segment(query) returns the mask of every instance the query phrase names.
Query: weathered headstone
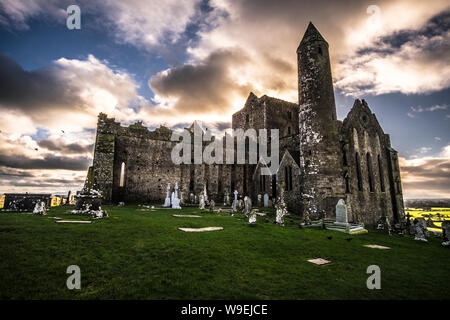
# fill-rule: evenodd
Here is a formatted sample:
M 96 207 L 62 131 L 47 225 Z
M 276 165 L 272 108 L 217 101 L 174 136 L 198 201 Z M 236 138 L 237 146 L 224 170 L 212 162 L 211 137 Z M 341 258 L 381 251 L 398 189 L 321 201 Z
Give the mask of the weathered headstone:
M 70 212 L 73 214 L 88 215 L 95 219 L 102 218 L 107 218 L 108 216 L 107 212 L 101 209 L 101 205 L 102 195 L 99 191 L 92 189 L 83 189 L 80 194 L 76 196 L 77 199 L 75 209 Z
M 178 198 L 178 186 L 177 181 L 175 184 L 174 191 L 172 195 L 172 208 L 175 209 L 181 209 L 180 204 L 180 200 Z
M 276 204 L 276 223 L 279 225 L 284 226 L 284 217 L 287 213 L 286 205 L 282 199 Z
M 244 214 L 246 215 L 250 214 L 250 213 L 252 210 L 252 204 L 251 199 L 247 196 L 245 196 L 244 201 Z
M 390 235 L 392 230 L 390 222 L 388 217 L 386 216 L 381 216 L 377 223 L 377 229 L 379 230 L 383 230 Z
M 42 215 L 46 215 L 46 207 L 45 202 L 41 201 L 38 201 L 35 206 L 33 212 L 33 214 Z
M 169 183 L 166 189 L 166 195 L 165 202 L 163 206 L 164 207 L 169 207 L 171 206 L 170 191 L 170 183 Z
M 210 212 L 213 212 L 215 209 L 215 201 L 211 199 L 210 201 L 209 208 Z
M 426 222 L 424 219 L 425 218 L 417 218 L 414 220 L 415 232 L 415 236 L 414 240 L 422 241 L 426 242 L 428 241 L 427 238 L 428 232 Z
M 264 207 L 269 207 L 269 197 L 267 193 L 265 194 L 264 195 Z
M 446 247 L 450 247 L 450 221 L 448 220 L 442 222 L 442 233 L 444 242 L 441 244 Z
M 180 191 L 180 204 L 184 204 L 183 191 Z
M 346 226 L 348 224 L 347 207 L 343 199 L 340 199 L 337 204 L 336 207 L 336 220 L 335 224 Z
M 233 212 L 237 212 L 238 210 L 238 193 L 236 189 L 234 192 L 234 198 L 233 202 L 232 209 Z
M 262 195 L 260 194 L 258 194 L 257 199 L 257 206 L 260 207 L 262 206 Z
M 245 207 L 244 202 L 242 199 L 239 199 L 238 202 L 238 210 L 239 212 L 243 212 Z
M 205 208 L 205 202 L 203 194 L 200 194 L 199 207 L 200 210 L 204 210 Z
M 256 225 L 256 211 L 254 210 L 252 210 L 249 216 L 249 224 L 252 225 Z

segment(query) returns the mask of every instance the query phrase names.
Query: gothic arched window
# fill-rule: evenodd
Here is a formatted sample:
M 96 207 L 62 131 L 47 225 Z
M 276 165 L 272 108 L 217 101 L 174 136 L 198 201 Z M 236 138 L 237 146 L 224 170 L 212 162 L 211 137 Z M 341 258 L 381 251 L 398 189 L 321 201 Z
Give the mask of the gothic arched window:
M 368 176 L 369 186 L 370 192 L 374 192 L 374 181 L 373 176 L 372 161 L 371 156 L 369 152 L 367 152 L 366 155 L 366 161 Z
M 382 165 L 382 161 L 380 155 L 378 155 L 378 166 L 379 172 L 380 184 L 381 192 L 385 192 L 384 178 L 384 174 Z
M 359 191 L 363 191 L 362 179 L 361 170 L 360 157 L 358 152 L 356 152 L 355 155 L 356 175 L 357 174 L 358 189 Z
M 126 163 L 122 162 L 121 167 L 120 176 L 119 187 L 124 187 L 125 179 L 125 164 Z

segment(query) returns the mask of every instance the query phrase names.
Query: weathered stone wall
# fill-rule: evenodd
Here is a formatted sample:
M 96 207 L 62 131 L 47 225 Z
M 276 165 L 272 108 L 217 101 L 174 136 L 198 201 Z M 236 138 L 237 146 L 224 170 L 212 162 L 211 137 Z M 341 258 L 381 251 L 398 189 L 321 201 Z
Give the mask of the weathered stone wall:
M 246 164 L 236 164 L 236 142 L 234 148 L 234 164 L 172 164 L 171 152 L 175 142 L 169 141 L 172 131 L 164 126 L 151 132 L 139 122 L 126 128 L 103 114 L 99 116 L 93 165 L 91 170 L 93 187 L 102 191 L 106 202 L 162 202 L 166 195 L 166 184 L 178 182 L 180 195 L 187 201 L 191 193 L 198 195 L 207 187 L 209 197 L 220 203 L 227 191 L 231 200 L 235 189 L 241 196 L 249 195 L 256 204 L 257 195 L 266 193 L 272 198 L 280 197 L 284 185 L 284 197 L 290 211 L 298 213 L 307 212 L 315 219 L 325 213 L 328 218 L 335 217 L 335 206 L 339 199 L 345 199 L 349 210 L 350 221 L 372 224 L 382 215 L 387 215 L 394 223 L 403 217 L 403 200 L 397 152 L 391 148 L 389 136 L 383 132 L 377 120 L 365 102 L 357 100 L 344 122 L 337 121 L 328 44 L 314 26 L 310 24 L 297 50 L 298 60 L 298 75 L 299 105 L 264 95 L 259 98 L 251 92 L 242 110 L 232 115 L 232 129 L 251 129 L 279 129 L 280 147 L 279 152 L 280 162 L 287 153 L 277 172 L 263 179 L 260 174 L 261 164 L 248 164 L 248 148 L 246 148 Z M 292 167 L 292 190 L 286 190 L 285 167 Z M 120 185 L 122 162 L 125 166 L 124 185 Z M 192 134 L 195 123 L 189 129 Z M 226 151 L 224 142 L 224 160 Z
M 100 113 L 98 117 L 97 133 L 94 152 L 93 167 L 93 185 L 94 189 L 101 190 L 102 192 L 105 203 L 111 202 L 112 198 L 113 180 L 113 173 L 115 146 L 115 135 L 120 125 L 113 120 L 115 119 L 108 119 L 106 114 Z
M 356 100 L 352 109 L 344 121 L 343 128 L 342 150 L 344 166 L 344 181 L 346 185 L 346 201 L 349 205 L 349 220 L 374 225 L 381 216 L 387 216 L 393 222 L 398 222 L 403 215 L 403 201 L 397 199 L 397 193 L 401 198 L 401 184 L 399 185 L 400 189 L 396 190 L 396 185 L 390 181 L 399 181 L 399 171 L 396 175 L 398 164 L 395 151 L 390 146 L 389 136 L 384 133 L 377 120 L 365 101 Z
M 281 197 L 282 196 L 286 204 L 289 211 L 297 214 L 301 214 L 302 204 L 301 192 L 300 187 L 300 180 L 301 174 L 298 162 L 299 152 L 293 152 L 285 151 L 283 154 L 282 159 L 280 159 L 280 166 L 278 170 L 276 175 L 277 183 L 277 195 Z

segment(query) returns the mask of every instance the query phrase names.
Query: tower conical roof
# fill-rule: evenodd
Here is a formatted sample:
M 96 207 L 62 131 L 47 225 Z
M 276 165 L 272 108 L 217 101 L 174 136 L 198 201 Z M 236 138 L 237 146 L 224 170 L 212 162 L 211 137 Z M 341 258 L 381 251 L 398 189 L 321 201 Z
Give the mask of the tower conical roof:
M 327 42 L 320 33 L 314 25 L 310 22 L 304 35 L 300 43 L 299 47 L 305 44 L 306 43 L 318 41 L 322 41 L 328 44 Z

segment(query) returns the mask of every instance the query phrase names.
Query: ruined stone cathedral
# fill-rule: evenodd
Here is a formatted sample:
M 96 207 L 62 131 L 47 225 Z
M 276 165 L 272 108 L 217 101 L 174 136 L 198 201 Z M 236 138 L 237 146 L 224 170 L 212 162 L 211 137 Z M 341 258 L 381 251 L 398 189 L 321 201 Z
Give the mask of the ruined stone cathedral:
M 101 112 L 98 121 L 93 166 L 89 168 L 88 179 L 95 188 L 103 192 L 104 202 L 111 203 L 122 201 L 127 203 L 164 202 L 167 184 L 177 182 L 184 201 L 188 203 L 189 195 L 202 193 L 206 185 L 209 198 L 222 203 L 226 193 L 232 195 L 235 189 L 242 195 L 249 195 L 254 204 L 259 194 L 267 194 L 274 200 L 282 195 L 290 211 L 299 214 L 309 213 L 311 218 L 317 218 L 325 213 L 327 218 L 333 218 L 338 199 L 344 199 L 348 207 L 349 222 L 362 223 L 374 225 L 380 216 L 387 216 L 391 222 L 399 222 L 403 217 L 403 200 L 397 151 L 391 147 L 389 135 L 384 133 L 376 118 L 365 101 L 356 100 L 350 112 L 343 121 L 337 121 L 328 44 L 311 22 L 297 48 L 299 104 L 265 96 L 258 97 L 251 93 L 242 109 L 232 115 L 232 129 L 279 129 L 279 169 L 271 175 L 261 175 L 260 171 L 265 163 L 247 164 L 174 164 L 171 159 L 171 151 L 176 142 L 170 140 L 172 130 L 163 126 L 150 132 L 140 121 L 125 128 Z M 194 124 L 188 129 L 193 132 Z

